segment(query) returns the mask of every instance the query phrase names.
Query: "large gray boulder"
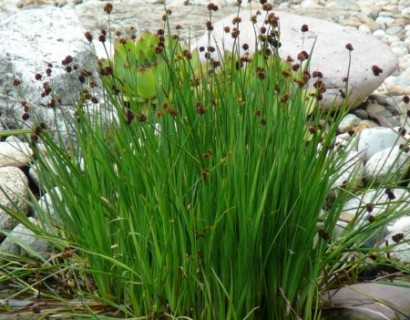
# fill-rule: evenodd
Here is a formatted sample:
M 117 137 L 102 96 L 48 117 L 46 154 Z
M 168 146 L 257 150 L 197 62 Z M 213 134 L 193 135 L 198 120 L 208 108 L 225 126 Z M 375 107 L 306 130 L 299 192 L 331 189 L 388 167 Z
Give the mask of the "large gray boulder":
M 285 60 L 289 55 L 297 62 L 297 54 L 304 50 L 309 53 L 313 50 L 310 63 L 310 71 L 321 71 L 323 75 L 323 80 L 327 88 L 322 101 L 322 108 L 326 110 L 337 108 L 343 101 L 339 90 L 346 91 L 346 83 L 344 79 L 348 76 L 349 64 L 349 52 L 345 46 L 350 43 L 352 45 L 350 70 L 349 74 L 348 91 L 350 93 L 349 104 L 351 108 L 358 106 L 390 75 L 398 68 L 398 59 L 392 50 L 386 45 L 377 39 L 331 22 L 313 18 L 278 11 L 274 11 L 275 15 L 279 17 L 281 46 L 279 50 L 281 57 Z M 235 42 L 230 33 L 225 33 L 224 27 L 234 28 L 233 20 L 238 14 L 233 14 L 214 23 L 210 43 L 208 39 L 208 32 L 196 42 L 196 47 L 206 47 L 211 46 L 230 51 L 235 47 Z M 243 20 L 239 24 L 239 48 L 246 42 L 249 46 L 249 53 L 254 52 L 255 34 L 258 35 L 258 31 L 264 24 L 266 13 L 261 10 L 262 14 L 258 16 L 257 23 L 253 24 L 250 19 L 252 13 L 243 9 L 238 16 Z M 376 76 L 372 66 L 376 66 L 383 71 Z M 309 30 L 305 32 L 301 32 L 302 25 L 307 25 Z M 218 58 L 218 50 L 216 50 L 211 57 Z M 310 84 L 317 80 L 312 78 Z M 205 50 L 202 54 L 202 58 L 204 59 Z
M 65 127 L 63 113 L 71 114 L 82 90 L 86 88 L 91 79 L 98 80 L 95 51 L 93 45 L 86 40 L 81 25 L 74 12 L 68 9 L 64 10 L 53 7 L 45 7 L 40 9 L 21 10 L 0 24 L 0 110 L 1 114 L 0 123 L 6 128 L 19 128 L 31 125 L 35 115 L 50 128 L 58 128 Z M 91 73 L 82 84 L 79 79 L 80 72 Z M 89 92 L 93 95 L 97 95 L 96 88 Z
M 26 213 L 28 212 L 28 206 L 27 202 L 29 198 L 29 187 L 28 180 L 24 173 L 19 168 L 13 167 L 1 167 L 0 170 L 0 231 L 6 231 L 7 232 L 11 231 L 18 222 L 7 213 L 8 209 Z M 0 241 L 6 236 L 1 232 L 0 233 Z
M 407 320 L 410 313 L 410 287 L 399 283 L 386 284 L 380 283 L 359 283 L 326 292 L 323 296 L 322 317 L 326 320 L 343 320 L 347 319 L 352 320 Z

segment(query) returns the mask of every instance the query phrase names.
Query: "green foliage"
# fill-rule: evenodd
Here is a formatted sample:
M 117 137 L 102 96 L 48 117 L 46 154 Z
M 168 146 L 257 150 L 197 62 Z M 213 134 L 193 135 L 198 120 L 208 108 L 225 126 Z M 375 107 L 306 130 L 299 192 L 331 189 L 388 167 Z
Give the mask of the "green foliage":
M 337 122 L 328 115 L 324 120 L 318 111 L 307 120 L 310 110 L 305 109 L 306 90 L 293 81 L 293 77 L 283 72 L 283 62 L 274 54 L 267 56 L 259 52 L 251 57 L 246 68 L 240 65 L 240 56 L 230 55 L 218 66 L 208 60 L 203 77 L 198 78 L 182 46 L 169 40 L 174 50 L 163 50 L 160 55 L 152 54 L 152 40 L 147 53 L 141 43 L 155 38 L 146 33 L 135 43 L 117 44 L 111 74 L 104 80 L 112 103 L 119 118 L 108 125 L 86 117 L 77 124 L 78 148 L 73 148 L 73 158 L 67 158 L 66 152 L 45 137 L 57 175 L 50 175 L 49 161 L 42 163 L 44 189 L 49 190 L 57 185 L 63 197 L 52 197 L 62 221 L 61 229 L 70 244 L 86 254 L 100 297 L 120 305 L 130 305 L 133 314 L 154 317 L 186 316 L 195 319 L 257 319 L 311 318 L 317 294 L 316 281 L 319 274 L 319 259 L 325 248 L 325 241 L 317 238 L 317 222 L 320 210 L 324 206 L 332 175 L 336 170 L 338 155 L 330 150 Z M 146 109 L 141 89 L 155 83 L 155 100 L 150 93 L 151 108 Z M 143 83 L 142 68 L 147 68 L 154 80 Z M 114 96 L 111 86 L 119 77 L 121 85 Z M 124 96 L 133 101 L 131 107 L 124 103 Z M 321 130 L 322 122 L 329 126 L 328 130 Z
M 135 41 L 132 39 L 117 39 L 114 43 L 114 55 L 112 60 L 104 60 L 100 61 L 100 69 L 113 76 L 103 78 L 104 84 L 107 90 L 119 92 L 125 101 L 138 111 L 146 110 L 155 103 L 158 94 L 170 95 L 169 78 L 176 75 L 181 76 L 189 66 L 195 69 L 198 74 L 200 64 L 197 52 L 190 52 L 180 44 L 177 38 L 174 39 L 170 37 L 165 38 L 163 34 L 155 34 L 145 31 Z M 171 61 L 166 61 L 163 56 L 173 57 Z M 172 69 L 173 75 L 170 74 L 170 66 Z M 178 51 L 178 55 L 174 54 Z
M 41 177 L 41 187 L 52 199 L 46 209 L 33 205 L 42 222 L 44 232 L 59 249 L 69 246 L 76 254 L 70 267 L 87 278 L 91 276 L 93 285 L 85 281 L 78 290 L 94 291 L 94 297 L 122 311 L 125 315 L 161 319 L 169 318 L 206 319 L 319 319 L 320 294 L 335 282 L 329 272 L 344 270 L 352 264 L 341 264 L 357 243 L 363 243 L 384 220 L 370 226 L 348 231 L 337 241 L 331 237 L 348 191 L 341 189 L 332 205 L 327 202 L 327 197 L 346 154 L 334 147 L 336 128 L 344 110 L 337 115 L 323 114 L 316 107 L 321 88 L 307 91 L 304 70 L 291 71 L 288 64 L 279 58 L 276 48 L 256 45 L 256 54 L 245 58 L 241 52 L 223 53 L 220 62 L 210 59 L 202 63 L 197 52 L 190 52 L 175 38 L 144 33 L 136 42 L 130 39 L 116 42 L 113 60 L 100 63 L 106 95 L 106 108 L 95 114 L 83 112 L 75 125 L 76 139 L 67 151 L 65 144 L 56 142 L 44 131 L 38 133 L 48 156 L 38 155 Z

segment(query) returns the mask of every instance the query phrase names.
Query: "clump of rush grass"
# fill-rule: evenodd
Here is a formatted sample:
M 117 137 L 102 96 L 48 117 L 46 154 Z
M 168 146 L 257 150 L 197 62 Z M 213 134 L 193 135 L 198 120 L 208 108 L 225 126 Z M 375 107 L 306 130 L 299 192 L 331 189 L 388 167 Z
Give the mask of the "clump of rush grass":
M 332 236 L 344 196 L 340 195 L 326 215 L 320 215 L 345 154 L 334 147 L 337 124 L 344 112 L 323 115 L 316 106 L 326 86 L 320 81 L 313 99 L 306 89 L 310 74 L 307 67 L 292 71 L 291 62 L 282 61 L 278 55 L 277 20 L 269 13 L 267 36 L 256 42 L 256 54 L 248 55 L 243 45 L 231 55 L 221 54 L 220 61 L 209 59 L 201 64 L 196 52 L 190 52 L 179 39 L 161 30 L 155 35 L 145 35 L 143 60 L 139 60 L 135 39 L 118 39 L 115 58 L 100 63 L 105 91 L 105 98 L 107 117 L 89 113 L 79 104 L 75 126 L 76 139 L 68 153 L 65 144 L 56 143 L 43 129 L 34 144 L 42 143 L 47 156 L 37 156 L 41 174 L 41 188 L 51 199 L 46 210 L 34 205 L 43 225 L 43 234 L 59 248 L 68 247 L 75 253 L 65 259 L 71 262 L 70 268 L 83 276 L 84 282 L 95 298 L 117 308 L 126 316 L 158 319 L 318 319 L 321 289 L 329 286 L 331 266 L 341 266 L 338 260 L 353 244 L 347 237 L 338 241 L 338 247 L 332 246 Z M 163 20 L 166 31 L 169 11 Z M 52 208 L 58 217 L 49 215 Z

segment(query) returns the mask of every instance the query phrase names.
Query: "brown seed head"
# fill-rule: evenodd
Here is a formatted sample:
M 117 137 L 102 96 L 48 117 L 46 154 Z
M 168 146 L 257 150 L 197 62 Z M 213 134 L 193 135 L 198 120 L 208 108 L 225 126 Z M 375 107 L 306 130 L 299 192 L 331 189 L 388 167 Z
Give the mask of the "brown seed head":
M 406 144 L 400 144 L 399 147 L 400 150 L 406 153 L 410 152 L 410 146 Z
M 297 58 L 300 62 L 301 60 L 301 62 L 306 60 L 307 58 L 308 60 L 309 54 L 304 50 L 302 51 L 299 53 L 298 52 Z
M 347 45 L 345 46 L 347 50 L 351 52 L 352 50 L 353 52 L 353 47 L 351 43 L 347 43 L 349 44 L 345 44 Z
M 138 119 L 140 122 L 144 122 L 148 119 L 147 118 L 145 114 L 142 114 L 138 115 Z
M 257 75 L 258 79 L 262 80 L 265 79 L 266 75 L 265 74 L 265 70 L 263 69 L 258 71 L 257 70 Z
M 408 104 L 410 101 L 410 97 L 408 95 L 404 95 L 406 96 L 403 96 L 402 101 L 406 104 Z
M 393 192 L 390 188 L 387 188 L 385 191 L 385 192 L 387 195 L 389 200 L 394 200 L 396 197 Z
M 105 11 L 108 15 L 109 14 L 111 13 L 113 9 L 113 5 L 111 3 L 107 3 L 104 7 L 104 13 Z
M 92 42 L 93 38 L 92 33 L 88 31 L 84 33 L 85 38 L 90 42 Z
M 383 69 L 376 65 L 373 65 L 372 68 L 373 73 L 375 76 L 379 76 L 382 72 L 383 74 Z
M 326 241 L 330 240 L 330 236 L 328 232 L 325 229 L 321 228 L 318 230 L 318 234 L 320 238 Z
M 233 18 L 232 23 L 233 24 L 238 24 L 242 21 L 241 17 L 237 16 Z
M 319 79 L 323 78 L 323 76 L 322 72 L 318 71 L 313 71 L 312 76 L 314 78 L 319 78 Z
M 268 12 L 272 10 L 273 9 L 273 5 L 270 3 L 264 3 L 262 7 L 263 10 Z
M 292 65 L 292 70 L 296 72 L 297 71 L 299 70 L 300 66 L 300 64 L 296 63 Z
M 375 206 L 371 203 L 367 203 L 366 206 L 366 211 L 370 213 L 373 211 L 374 207 Z
M 398 243 L 402 240 L 404 239 L 404 234 L 402 233 L 398 233 L 392 236 L 392 240 L 396 243 Z
M 183 49 L 183 54 L 186 59 L 191 60 L 192 58 L 192 54 L 189 50 L 185 49 L 184 51 Z
M 212 3 L 209 3 L 207 7 L 208 10 L 211 11 L 216 11 L 218 10 L 218 6 Z
M 280 101 L 282 103 L 286 103 L 288 101 L 289 97 L 290 97 L 288 93 L 285 93 L 281 96 Z
M 266 17 L 265 23 L 268 24 L 273 27 L 277 27 L 278 26 L 279 18 L 274 13 L 270 13 L 267 18 Z M 272 4 L 268 3 L 270 4 L 265 4 L 265 6 L 270 6 L 268 7 L 272 8 Z M 265 10 L 268 11 L 273 10 L 271 9 L 269 10 Z
M 178 115 L 179 113 L 179 111 L 174 108 L 169 108 L 168 111 L 169 114 L 174 117 Z
M 303 24 L 301 27 L 301 32 L 305 32 L 309 31 L 308 25 L 307 24 Z
M 196 106 L 196 113 L 200 114 L 201 115 L 205 114 L 206 113 L 206 109 L 204 107 L 201 103 L 197 103 Z
M 134 112 L 131 110 L 127 110 L 126 115 L 126 124 L 131 124 L 134 118 Z
M 74 59 L 73 58 L 71 55 L 67 55 L 64 60 L 62 60 L 61 64 L 64 65 L 71 64 L 69 63 L 73 62 Z
M 206 151 L 203 155 L 204 157 L 205 158 L 209 158 L 213 156 L 213 151 L 211 150 Z
M 326 91 L 326 87 L 323 81 L 319 80 L 317 80 L 314 84 L 314 86 L 317 90 L 317 92 L 322 93 L 324 93 Z
M 213 29 L 213 25 L 211 21 L 207 21 L 206 24 L 206 28 L 208 31 L 212 31 Z
M 236 39 L 239 35 L 240 34 L 240 30 L 237 28 L 233 28 L 232 32 L 231 33 L 232 38 Z
M 398 130 L 398 133 L 403 136 L 406 134 L 406 129 L 402 127 L 401 126 Z

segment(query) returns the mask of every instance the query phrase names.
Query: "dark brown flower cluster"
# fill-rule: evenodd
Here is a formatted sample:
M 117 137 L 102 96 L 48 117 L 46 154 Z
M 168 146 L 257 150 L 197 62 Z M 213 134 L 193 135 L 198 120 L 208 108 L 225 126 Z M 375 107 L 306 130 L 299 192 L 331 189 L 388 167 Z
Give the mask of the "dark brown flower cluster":
M 34 128 L 33 132 L 30 136 L 30 139 L 33 144 L 35 144 L 38 142 L 39 138 L 41 135 L 47 128 L 46 124 L 43 122 L 42 122 Z
M 279 17 L 274 14 L 275 13 L 270 13 L 265 20 L 265 24 L 269 25 L 274 28 L 277 28 L 279 24 Z M 271 4 L 266 4 L 268 7 L 268 5 L 271 6 Z M 268 11 L 272 10 L 270 9 L 271 10 L 266 10 Z
M 302 62 L 308 59 L 309 55 L 304 49 L 303 52 L 302 50 L 299 54 L 298 52 L 297 59 Z
M 92 42 L 93 38 L 92 33 L 88 31 L 84 33 L 85 38 L 90 42 Z
M 372 67 L 372 71 L 375 76 L 379 76 L 382 72 L 383 74 L 383 69 L 376 65 L 373 65 Z
M 206 110 L 202 103 L 198 102 L 196 104 L 196 113 L 202 115 L 206 113 Z
M 396 197 L 392 190 L 389 188 L 388 187 L 385 191 L 386 195 L 387 195 L 389 200 L 394 200 Z
M 208 10 L 211 11 L 216 11 L 220 8 L 215 4 L 211 3 L 209 3 L 207 7 Z
M 265 68 L 258 66 L 256 69 L 256 73 L 259 80 L 264 80 L 266 76 L 265 72 Z
M 74 70 L 77 70 L 79 66 L 78 65 L 78 64 L 74 62 L 74 58 L 70 55 L 67 55 L 64 60 L 63 59 L 61 63 L 64 67 L 64 70 L 69 73 Z
M 398 233 L 392 236 L 392 240 L 396 243 L 398 243 L 404 239 L 404 234 L 402 233 Z
M 173 12 L 169 9 L 168 8 L 165 12 L 165 13 L 162 17 L 162 21 L 165 22 L 167 21 L 169 17 L 172 13 Z
M 113 9 L 113 5 L 111 3 L 107 3 L 104 7 L 104 13 L 105 11 L 108 15 L 109 14 L 111 13 Z

